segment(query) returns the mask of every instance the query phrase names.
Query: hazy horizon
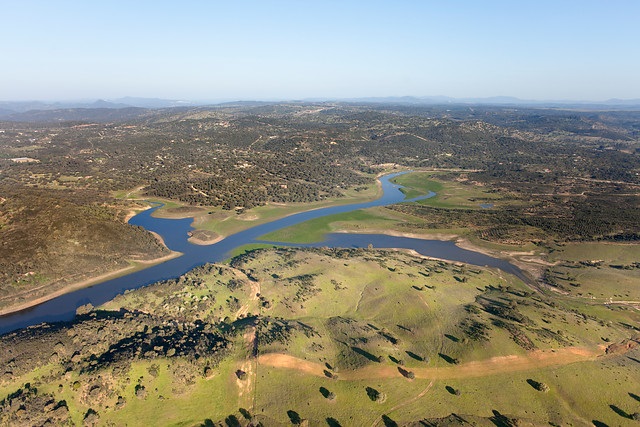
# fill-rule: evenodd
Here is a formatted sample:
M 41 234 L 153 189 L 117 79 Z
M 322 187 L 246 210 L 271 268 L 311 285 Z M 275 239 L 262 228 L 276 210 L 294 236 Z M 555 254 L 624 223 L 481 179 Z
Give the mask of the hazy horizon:
M 386 99 L 393 100 L 404 98 L 418 100 L 426 100 L 433 104 L 435 99 L 442 98 L 444 102 L 459 103 L 472 103 L 476 101 L 481 104 L 485 101 L 489 103 L 494 100 L 498 101 L 502 99 L 506 102 L 513 98 L 515 103 L 521 103 L 560 104 L 564 103 L 587 104 L 602 104 L 620 102 L 640 102 L 640 98 L 580 99 L 524 99 L 506 95 L 501 95 L 482 97 L 452 97 L 445 95 L 391 95 L 348 97 L 343 98 L 311 96 L 304 98 L 288 98 L 280 97 L 258 98 L 232 98 L 206 99 L 166 98 L 154 96 L 134 96 L 126 95 L 118 98 L 100 97 L 92 97 L 59 99 L 53 98 L 47 99 L 43 98 L 15 99 L 0 99 L 1 103 L 30 103 L 57 104 L 88 104 L 103 101 L 113 103 L 126 103 L 127 99 L 137 100 L 182 102 L 186 105 L 198 105 L 240 102 L 272 102 L 276 103 L 299 102 L 328 102 L 355 101 L 360 100 L 365 101 L 369 99 L 382 100 Z
M 120 0 L 96 4 L 76 1 L 52 2 L 38 1 L 10 2 L 3 7 L 4 22 L 0 34 L 7 42 L 3 49 L 4 65 L 0 71 L 0 99 L 14 101 L 35 101 L 115 99 L 130 96 L 194 101 L 339 99 L 372 97 L 437 96 L 460 98 L 516 97 L 523 100 L 597 102 L 640 98 L 640 58 L 635 54 L 640 28 L 635 22 L 640 13 L 640 2 L 626 0 L 616 2 L 576 1 L 523 3 L 503 1 L 446 3 L 431 1 L 352 1 L 348 2 L 244 1 L 232 4 L 207 2 L 124 2 Z

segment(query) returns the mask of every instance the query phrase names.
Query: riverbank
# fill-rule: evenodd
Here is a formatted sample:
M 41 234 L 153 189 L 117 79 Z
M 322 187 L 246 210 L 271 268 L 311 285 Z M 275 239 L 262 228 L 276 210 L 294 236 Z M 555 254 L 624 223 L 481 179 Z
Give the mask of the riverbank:
M 173 251 L 168 255 L 150 260 L 134 261 L 134 264 L 124 268 L 107 272 L 103 274 L 80 281 L 69 284 L 57 290 L 46 295 L 16 304 L 0 309 L 0 316 L 4 316 L 32 308 L 43 303 L 58 297 L 78 290 L 96 285 L 100 283 L 138 271 L 170 260 L 182 256 L 182 253 Z M 29 295 L 36 292 L 43 287 L 30 290 Z M 52 286 L 50 284 L 44 286 Z
M 489 248 L 473 243 L 471 240 L 458 234 L 448 233 L 418 233 L 402 232 L 395 230 L 361 229 L 356 231 L 352 230 L 339 230 L 333 232 L 344 234 L 382 234 L 390 236 L 426 240 L 449 241 L 454 242 L 457 247 L 491 257 L 501 259 L 512 264 L 528 274 L 531 278 L 533 282 L 538 282 L 541 278 L 545 268 L 553 264 L 546 261 L 532 251 L 502 251 Z M 410 250 L 411 253 L 424 258 L 445 261 L 452 261 L 442 258 L 424 256 L 414 251 Z M 397 248 L 401 250 L 404 248 Z
M 370 185 L 366 190 L 356 191 L 355 186 L 344 191 L 345 197 L 328 199 L 310 203 L 267 203 L 239 213 L 225 210 L 219 207 L 208 207 L 186 206 L 173 201 L 158 199 L 152 199 L 166 205 L 153 213 L 152 216 L 165 219 L 179 219 L 192 218 L 192 223 L 194 238 L 189 241 L 198 245 L 208 245 L 216 243 L 225 238 L 253 227 L 279 220 L 301 213 L 322 209 L 347 205 L 372 202 L 381 198 L 384 192 L 379 178 L 392 172 L 387 171 L 378 174 L 375 178 L 375 183 Z M 216 237 L 208 237 L 202 238 L 196 233 L 205 233 L 214 233 Z
M 201 230 L 197 229 L 188 233 L 189 235 L 188 242 L 197 245 L 203 246 L 207 246 L 212 245 L 219 242 L 225 238 L 225 236 L 222 236 L 208 230 Z
M 184 256 L 154 267 L 131 273 L 127 270 L 119 273 L 120 277 L 104 280 L 100 285 L 87 287 L 89 283 L 85 282 L 75 286 L 66 288 L 66 292 L 74 294 L 61 296 L 66 301 L 60 301 L 52 295 L 46 298 L 45 303 L 27 312 L 17 313 L 13 316 L 4 316 L 0 325 L 6 332 L 16 327 L 22 327 L 37 323 L 46 316 L 47 321 L 72 319 L 79 300 L 97 306 L 123 292 L 148 284 L 177 277 L 199 265 L 224 261 L 234 249 L 244 245 L 259 242 L 263 236 L 272 232 L 336 214 L 344 214 L 374 207 L 385 206 L 402 202 L 415 201 L 434 196 L 434 193 L 426 194 L 418 198 L 407 200 L 397 185 L 389 181 L 400 174 L 396 173 L 385 176 L 379 179 L 382 190 L 382 196 L 372 202 L 356 203 L 313 209 L 295 213 L 260 225 L 256 224 L 206 247 L 190 244 L 186 241 L 188 233 L 193 231 L 190 220 L 168 221 L 154 217 L 155 210 L 147 210 L 129 222 L 149 230 L 155 230 L 168 240 L 171 236 L 171 247 L 184 253 Z M 454 251 L 449 255 L 442 253 L 442 258 L 479 265 L 491 265 L 519 275 L 519 271 L 505 261 L 467 252 L 455 254 L 461 249 L 452 244 L 440 247 L 439 245 L 428 245 L 424 254 L 438 256 L 439 250 Z M 403 247 L 404 242 L 389 241 L 394 237 L 379 235 L 380 247 L 392 248 Z M 344 241 L 329 243 L 334 247 L 348 247 L 354 244 L 351 238 Z M 406 239 L 407 248 L 416 248 L 416 239 Z M 366 247 L 371 241 L 362 241 L 360 247 Z

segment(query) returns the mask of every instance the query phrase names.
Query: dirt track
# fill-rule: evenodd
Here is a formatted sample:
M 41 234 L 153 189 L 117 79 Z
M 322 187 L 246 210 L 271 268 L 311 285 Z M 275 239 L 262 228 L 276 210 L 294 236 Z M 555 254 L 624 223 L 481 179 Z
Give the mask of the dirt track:
M 411 369 L 416 378 L 427 379 L 446 379 L 482 377 L 502 373 L 524 371 L 551 366 L 560 366 L 578 362 L 594 360 L 605 354 L 603 348 L 568 347 L 555 350 L 538 350 L 522 355 L 501 356 L 479 361 L 475 361 L 449 367 L 427 367 Z M 324 377 L 324 365 L 297 358 L 286 354 L 273 353 L 259 356 L 258 361 L 261 365 L 287 369 L 293 369 L 320 377 Z M 388 365 L 371 365 L 364 368 L 352 371 L 340 371 L 338 380 L 353 380 L 402 377 L 397 367 Z

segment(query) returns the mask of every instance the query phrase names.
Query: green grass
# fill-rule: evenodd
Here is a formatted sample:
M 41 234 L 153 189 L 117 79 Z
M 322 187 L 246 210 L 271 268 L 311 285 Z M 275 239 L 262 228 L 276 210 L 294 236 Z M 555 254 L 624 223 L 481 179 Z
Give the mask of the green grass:
M 346 223 L 357 223 L 363 226 L 384 228 L 392 220 L 374 214 L 364 210 L 356 211 L 322 217 L 276 231 L 260 237 L 261 240 L 297 243 L 309 243 L 323 241 L 324 235 L 341 228 Z
M 230 254 L 230 258 L 233 258 L 239 255 L 258 249 L 270 248 L 277 247 L 277 245 L 269 244 L 257 243 L 252 244 L 247 244 L 236 248 L 232 250 Z
M 640 268 L 619 268 L 623 266 L 630 266 L 640 259 L 640 246 L 629 244 L 599 243 L 571 243 L 556 247 L 549 257 L 556 265 L 550 268 L 551 274 L 563 290 L 574 296 L 603 301 L 640 301 L 640 289 L 638 285 L 640 281 Z M 591 262 L 597 262 L 592 265 L 584 265 Z
M 257 403 L 257 413 L 269 414 L 273 425 L 291 425 L 287 412 L 294 411 L 299 414 L 301 418 L 309 420 L 310 425 L 327 425 L 326 418 L 336 419 L 342 426 L 370 426 L 381 415 L 388 412 L 392 407 L 420 393 L 427 384 L 421 381 L 410 382 L 404 379 L 392 379 L 365 381 L 336 381 L 326 378 L 310 377 L 295 371 L 281 370 L 266 367 L 261 369 L 259 380 L 260 388 L 269 392 L 260 394 Z M 383 403 L 373 402 L 367 397 L 366 387 L 372 387 L 388 396 Z M 320 392 L 320 386 L 336 394 L 335 401 L 329 401 Z M 282 388 L 281 384 L 288 384 Z
M 435 175 L 432 173 L 409 173 L 398 176 L 391 181 L 404 187 L 401 190 L 408 199 L 427 194 L 431 191 L 437 193 L 441 191 L 444 187 L 443 183 L 430 179 Z
M 200 207 L 191 207 L 185 203 L 173 200 L 169 200 L 154 198 L 149 201 L 164 203 L 163 207 L 154 212 L 154 216 L 166 218 L 181 218 L 190 216 L 194 217 L 193 228 L 211 231 L 223 236 L 228 236 L 248 228 L 276 220 L 299 212 L 326 207 L 365 202 L 374 200 L 380 196 L 380 188 L 375 184 L 370 184 L 363 190 L 355 191 L 355 187 L 343 191 L 344 197 L 334 198 L 312 203 L 271 203 L 249 209 L 239 214 L 235 211 L 224 210 L 219 207 L 206 206 Z M 114 194 L 122 199 L 128 191 L 122 191 Z M 186 211 L 188 207 L 192 208 L 192 212 Z
M 613 264 L 627 264 L 640 260 L 640 245 L 632 244 L 600 243 L 568 243 L 556 247 L 554 252 L 550 254 L 550 260 L 555 261 L 561 261 L 602 260 L 606 263 Z
M 392 181 L 405 187 L 402 191 L 407 195 L 407 199 L 426 194 L 433 190 L 437 196 L 419 201 L 417 203 L 434 207 L 443 208 L 451 208 L 480 209 L 480 204 L 489 203 L 497 207 L 503 205 L 502 198 L 499 194 L 488 192 L 486 188 L 470 184 L 441 179 L 442 172 L 416 172 L 398 176 Z
M 101 424 L 106 424 L 110 422 L 121 425 L 137 425 L 141 419 L 151 425 L 195 425 L 203 423 L 207 418 L 218 418 L 220 413 L 227 415 L 236 413 L 238 408 L 237 399 L 230 399 L 229 396 L 235 393 L 235 384 L 229 380 L 237 367 L 231 359 L 225 361 L 215 368 L 215 374 L 209 379 L 198 377 L 193 385 L 186 387 L 183 392 L 177 394 L 174 390 L 181 379 L 176 378 L 165 363 L 151 362 L 141 362 L 135 363 L 129 373 L 129 377 L 134 380 L 125 386 L 122 395 L 128 400 L 123 409 L 116 411 L 105 411 L 101 416 Z M 147 396 L 144 400 L 135 396 L 135 387 L 140 377 L 144 378 L 139 382 L 146 387 Z M 157 363 L 160 367 L 160 372 L 157 378 L 153 378 L 148 374 L 147 369 L 152 363 Z
M 245 268 L 250 268 L 261 283 L 261 295 L 271 302 L 272 308 L 262 312 L 271 316 L 299 320 L 316 328 L 321 333 L 312 340 L 299 337 L 286 347 L 288 353 L 304 358 L 327 357 L 328 352 L 318 353 L 313 350 L 313 343 L 320 344 L 327 349 L 339 350 L 333 339 L 345 330 L 329 328 L 325 320 L 340 315 L 360 322 L 354 331 L 371 324 L 389 331 L 390 335 L 399 339 L 402 344 L 394 346 L 374 332 L 362 347 L 374 354 L 392 355 L 405 360 L 408 366 L 419 366 L 423 363 L 407 357 L 405 351 L 429 356 L 433 365 L 445 363 L 437 356 L 436 348 L 445 348 L 450 354 L 464 358 L 463 346 L 441 340 L 443 334 L 461 335 L 456 324 L 465 316 L 463 305 L 473 302 L 481 289 L 497 280 L 497 275 L 488 271 L 470 274 L 468 283 L 461 283 L 453 279 L 454 272 L 441 267 L 427 278 L 419 273 L 427 271 L 422 263 L 407 262 L 412 258 L 401 254 L 381 256 L 364 251 L 362 257 L 352 257 L 346 260 L 309 253 L 301 253 L 286 263 L 278 253 L 269 251 L 250 261 Z M 303 301 L 294 301 L 299 288 L 288 279 L 311 274 L 317 293 Z M 493 354 L 511 353 L 518 348 L 506 341 L 501 341 L 500 349 L 495 346 L 475 349 L 475 356 L 486 358 Z M 339 358 L 332 361 L 340 365 Z M 417 291 L 413 286 L 424 287 Z M 410 330 L 401 329 L 398 324 Z M 517 281 L 511 284 L 518 287 Z
M 584 425 L 596 419 L 609 425 L 629 425 L 630 421 L 616 414 L 609 404 L 633 414 L 638 403 L 628 393 L 640 393 L 632 387 L 640 382 L 639 349 L 618 357 L 607 357 L 561 366 L 487 375 L 482 377 L 436 380 L 422 398 L 418 396 L 431 385 L 431 379 L 381 378 L 375 375 L 363 380 L 345 380 L 348 374 L 358 369 L 398 369 L 393 359 L 402 360 L 406 370 L 422 368 L 452 368 L 439 353 L 458 359 L 463 364 L 503 356 L 527 354 L 504 329 L 494 325 L 495 316 L 483 310 L 468 310 L 469 305 L 480 307 L 480 301 L 489 300 L 512 307 L 532 321 L 528 324 L 511 321 L 541 349 L 558 349 L 565 345 L 594 348 L 607 342 L 619 342 L 634 335 L 629 326 L 638 323 L 631 311 L 613 310 L 564 295 L 521 295 L 529 290 L 522 282 L 495 270 L 416 258 L 401 252 L 370 250 L 339 251 L 325 250 L 268 249 L 254 252 L 231 266 L 214 266 L 209 272 L 197 271 L 180 282 L 146 287 L 118 297 L 102 308 L 140 310 L 170 319 L 175 316 L 187 321 L 235 318 L 237 312 L 225 306 L 225 301 L 233 295 L 253 313 L 272 320 L 281 319 L 294 325 L 299 322 L 313 329 L 312 335 L 295 328 L 286 339 L 259 346 L 261 354 L 280 352 L 321 365 L 329 363 L 339 380 L 310 375 L 297 370 L 260 365 L 252 374 L 252 396 L 239 396 L 235 371 L 249 355 L 242 328 L 232 339 L 233 347 L 208 379 L 202 376 L 204 362 L 163 358 L 134 361 L 126 374 L 114 377 L 110 368 L 98 373 L 110 386 L 111 394 L 95 402 L 86 400 L 87 389 L 95 378 L 73 372 L 62 377 L 49 365 L 0 388 L 4 396 L 28 380 L 68 403 L 75 423 L 80 423 L 89 406 L 98 411 L 101 424 L 132 425 L 141 419 L 157 425 L 197 425 L 209 419 L 219 423 L 231 415 L 243 421 L 239 408 L 247 409 L 267 425 L 289 424 L 288 411 L 294 411 L 313 425 L 323 425 L 330 416 L 344 425 L 371 425 L 384 414 L 399 424 L 456 413 L 476 425 L 489 425 L 495 411 L 533 424 Z M 472 319 L 488 326 L 488 341 L 474 341 L 466 335 L 461 322 Z M 536 335 L 535 330 L 562 331 L 565 344 Z M 387 395 L 383 403 L 371 402 L 364 388 L 372 387 Z M 530 377 L 551 387 L 547 394 L 535 390 L 525 381 Z M 195 376 L 192 384 L 182 384 L 180 366 Z M 145 386 L 148 396 L 142 400 L 134 395 L 137 383 Z M 125 408 L 111 411 L 119 394 L 127 399 Z M 336 400 L 328 401 L 320 392 L 321 386 L 336 394 Z M 154 363 L 160 366 L 158 377 L 152 377 L 147 369 Z M 271 304 L 262 307 L 255 297 L 257 283 L 261 297 Z M 373 361 L 355 351 L 354 347 L 382 359 Z M 204 296 L 216 303 L 197 309 Z M 231 290 L 228 283 L 239 278 L 245 283 Z M 84 388 L 78 391 L 71 386 L 78 379 Z M 448 386 L 461 391 L 459 397 L 446 390 Z M 408 352 L 426 359 L 414 360 Z
M 217 208 L 209 209 L 214 214 L 199 218 L 194 225 L 195 227 L 213 231 L 221 235 L 226 236 L 233 234 L 253 226 L 265 223 L 291 215 L 299 212 L 326 207 L 363 202 L 374 200 L 380 196 L 380 189 L 375 185 L 369 185 L 366 190 L 357 192 L 352 189 L 344 190 L 345 197 L 329 199 L 317 202 L 309 203 L 296 203 L 276 204 L 272 203 L 247 210 L 243 214 L 238 214 Z

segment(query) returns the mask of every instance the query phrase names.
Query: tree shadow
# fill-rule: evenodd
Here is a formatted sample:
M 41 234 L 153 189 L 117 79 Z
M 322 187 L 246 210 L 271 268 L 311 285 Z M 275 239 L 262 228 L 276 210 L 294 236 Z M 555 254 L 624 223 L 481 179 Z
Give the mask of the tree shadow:
M 383 332 L 380 332 L 378 333 L 382 336 L 393 345 L 396 345 L 399 341 L 398 339 L 387 333 Z
M 239 411 L 243 417 L 247 420 L 251 420 L 252 417 L 250 413 L 247 409 L 241 408 L 239 408 Z
M 611 404 L 610 403 L 609 407 L 620 416 L 624 418 L 630 419 L 632 418 L 631 415 L 626 412 L 620 408 L 615 405 Z
M 508 417 L 502 414 L 496 410 L 492 410 L 493 416 L 488 419 L 492 422 L 493 422 L 496 427 L 515 427 L 516 425 L 517 420 L 511 419 Z
M 382 420 L 384 424 L 385 427 L 398 427 L 398 425 L 396 422 L 386 415 L 382 415 Z
M 215 427 L 215 423 L 210 419 L 205 419 L 203 423 L 199 426 L 202 427 Z
M 372 354 L 360 348 L 353 346 L 352 345 L 351 349 L 358 354 L 361 355 L 371 361 L 374 362 L 380 363 L 381 361 L 379 357 Z
M 227 427 L 242 427 L 242 425 L 238 419 L 235 415 L 230 415 L 225 419 L 225 423 Z
M 541 382 L 528 378 L 530 379 L 526 379 L 526 382 L 533 388 L 538 391 L 548 391 L 549 387 L 545 384 Z
M 454 395 L 458 395 L 460 394 L 459 391 L 452 387 L 447 385 L 445 388 L 450 394 Z
M 400 374 L 404 377 L 409 379 L 413 379 L 415 378 L 415 374 L 414 373 L 403 368 L 399 366 L 397 368 Z
M 596 420 L 592 420 L 593 425 L 596 427 L 609 427 L 606 423 Z
M 341 425 L 338 420 L 334 419 L 336 418 L 329 417 L 325 419 L 329 427 L 341 427 Z
M 287 413 L 288 416 L 292 424 L 297 425 L 301 424 L 302 420 L 300 416 L 297 412 L 292 410 L 288 410 Z
M 406 354 L 410 357 L 418 361 L 424 361 L 424 358 L 421 356 L 417 354 L 410 351 L 405 351 Z
M 640 396 L 637 395 L 633 393 L 629 392 L 629 396 L 635 400 L 640 402 Z
M 323 387 L 321 387 L 320 386 L 319 391 L 322 395 L 324 398 L 328 398 L 330 392 L 327 388 Z
M 448 363 L 453 364 L 458 364 L 459 362 L 459 360 L 455 358 L 453 358 L 447 355 L 442 353 L 438 353 L 439 356 Z
M 445 337 L 452 341 L 457 343 L 457 342 L 461 341 L 458 338 L 450 334 L 444 334 Z
M 379 399 L 380 395 L 380 392 L 377 390 L 371 387 L 366 387 L 366 392 L 371 401 L 375 401 Z

